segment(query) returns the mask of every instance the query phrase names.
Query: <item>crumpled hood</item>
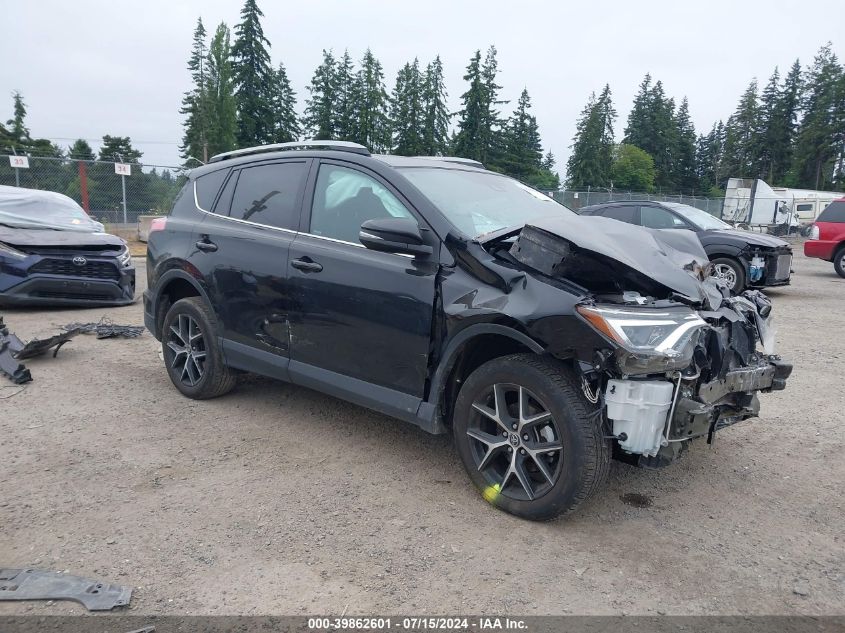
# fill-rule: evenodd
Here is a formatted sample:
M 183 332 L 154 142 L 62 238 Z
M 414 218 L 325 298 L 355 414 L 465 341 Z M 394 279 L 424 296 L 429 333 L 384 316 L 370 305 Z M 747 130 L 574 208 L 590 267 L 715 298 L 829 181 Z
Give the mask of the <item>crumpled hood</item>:
M 567 215 L 565 216 L 539 219 L 526 225 L 562 238 L 578 249 L 611 259 L 624 267 L 629 278 L 645 277 L 645 283 L 655 282 L 697 303 L 706 301 L 709 293 L 701 278 L 701 271 L 709 260 L 696 235 L 690 231 L 670 230 L 652 230 L 608 218 L 589 216 Z
M 0 226 L 0 242 L 6 244 L 23 248 L 30 247 L 50 247 L 54 246 L 65 247 L 89 247 L 93 246 L 100 247 L 112 245 L 117 251 L 125 245 L 122 239 L 111 234 L 79 231 L 73 230 L 54 230 L 11 228 L 4 226 Z
M 770 235 L 748 231 L 729 229 L 711 229 L 703 233 L 708 234 L 713 242 L 721 242 L 733 244 L 737 244 L 741 243 L 764 247 L 775 248 L 789 247 L 789 243 L 779 238 Z

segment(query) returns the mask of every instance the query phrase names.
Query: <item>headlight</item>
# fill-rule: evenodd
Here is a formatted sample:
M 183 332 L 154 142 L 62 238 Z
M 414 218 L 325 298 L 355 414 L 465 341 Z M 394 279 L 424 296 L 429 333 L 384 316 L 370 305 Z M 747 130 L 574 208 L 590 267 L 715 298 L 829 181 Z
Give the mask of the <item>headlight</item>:
M 15 259 L 25 259 L 28 255 L 4 243 L 0 242 L 0 256 L 6 256 Z
M 630 375 L 657 373 L 685 368 L 690 364 L 695 346 L 701 333 L 707 324 L 698 314 L 689 309 L 634 309 L 592 306 L 577 306 L 578 313 L 593 327 L 617 345 L 616 358 L 619 369 L 623 374 Z
M 129 249 L 128 244 L 124 244 L 124 249 L 118 256 L 118 261 L 122 267 L 127 267 L 131 265 L 131 254 Z

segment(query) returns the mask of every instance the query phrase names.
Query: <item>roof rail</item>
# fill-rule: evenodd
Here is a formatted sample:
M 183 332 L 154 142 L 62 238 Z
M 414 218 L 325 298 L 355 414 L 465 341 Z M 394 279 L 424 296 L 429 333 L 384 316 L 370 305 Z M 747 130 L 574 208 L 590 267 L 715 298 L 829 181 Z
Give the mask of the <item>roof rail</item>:
M 343 151 L 367 156 L 371 155 L 368 149 L 360 144 L 346 141 L 324 140 L 307 140 L 300 141 L 280 143 L 244 148 L 218 154 L 211 157 L 208 162 L 213 163 L 238 157 L 262 153 L 293 150 L 301 150 L 311 148 L 317 148 L 326 150 Z
M 443 156 L 417 156 L 414 158 L 429 160 L 434 160 L 459 164 L 480 168 L 484 168 L 483 163 L 477 160 L 459 157 Z

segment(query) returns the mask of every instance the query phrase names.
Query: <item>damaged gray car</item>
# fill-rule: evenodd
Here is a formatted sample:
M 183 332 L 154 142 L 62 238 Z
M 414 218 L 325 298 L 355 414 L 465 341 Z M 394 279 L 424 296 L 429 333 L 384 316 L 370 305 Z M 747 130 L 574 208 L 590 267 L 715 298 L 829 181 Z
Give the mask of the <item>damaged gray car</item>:
M 756 290 L 734 297 L 711 272 L 711 265 L 694 233 L 645 229 L 602 218 L 582 217 L 527 186 L 463 159 L 372 156 L 363 146 L 337 142 L 306 142 L 247 149 L 220 156 L 192 172 L 169 217 L 157 222 L 150 233 L 147 265 L 150 288 L 144 295 L 145 324 L 161 342 L 166 369 L 175 387 L 189 398 L 217 397 L 235 387 L 237 371 L 251 371 L 312 388 L 416 424 L 431 433 L 451 433 L 464 466 L 485 500 L 504 510 L 529 519 L 547 519 L 573 511 L 600 487 L 613 457 L 644 468 L 672 464 L 697 437 L 710 441 L 723 428 L 759 414 L 758 393 L 783 389 L 792 367 L 774 354 L 770 301 Z

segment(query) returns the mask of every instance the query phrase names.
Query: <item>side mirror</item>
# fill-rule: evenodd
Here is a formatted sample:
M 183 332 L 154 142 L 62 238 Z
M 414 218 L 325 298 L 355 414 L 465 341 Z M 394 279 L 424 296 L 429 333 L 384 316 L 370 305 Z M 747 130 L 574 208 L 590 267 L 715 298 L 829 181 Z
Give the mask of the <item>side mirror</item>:
M 418 224 L 415 220 L 406 218 L 378 218 L 365 221 L 361 226 L 359 237 L 360 242 L 369 249 L 377 251 L 418 256 L 423 256 L 432 254 L 432 248 L 424 243 Z

